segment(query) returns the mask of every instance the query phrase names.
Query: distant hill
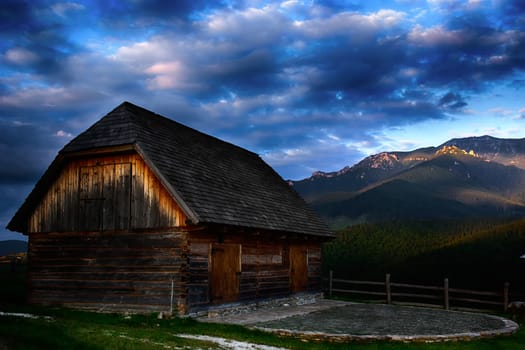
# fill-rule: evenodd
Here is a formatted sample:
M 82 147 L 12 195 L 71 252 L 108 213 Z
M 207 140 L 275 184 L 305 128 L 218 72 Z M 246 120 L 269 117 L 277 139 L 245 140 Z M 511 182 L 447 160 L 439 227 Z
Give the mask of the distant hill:
M 420 219 L 485 218 L 518 217 L 525 216 L 525 139 L 499 139 L 488 136 L 449 140 L 438 147 L 423 148 L 408 152 L 386 152 L 368 157 L 351 167 L 345 167 L 341 171 L 332 173 L 316 172 L 311 177 L 291 184 L 313 207 L 318 213 L 335 226 L 344 226 L 355 223 L 391 220 Z
M 27 250 L 27 242 L 18 240 L 8 240 L 4 241 L 0 241 L 0 256 L 3 256 L 11 254 L 18 253 L 26 252 Z

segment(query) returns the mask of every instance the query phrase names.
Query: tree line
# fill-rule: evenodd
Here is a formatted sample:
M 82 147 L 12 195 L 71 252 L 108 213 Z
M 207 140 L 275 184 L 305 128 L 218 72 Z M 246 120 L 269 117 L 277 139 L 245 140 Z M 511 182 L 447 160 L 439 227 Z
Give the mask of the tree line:
M 365 223 L 345 228 L 337 232 L 337 238 L 323 247 L 323 267 L 326 275 L 331 269 L 339 278 L 377 280 L 383 280 L 386 273 L 390 273 L 393 279 L 416 283 L 441 283 L 444 277 L 449 278 L 456 287 L 479 289 L 500 289 L 504 282 L 510 282 L 515 290 L 525 293 L 525 260 L 519 257 L 525 253 L 525 219 L 512 221 L 500 219 L 485 220 L 413 221 L 397 221 L 377 223 Z

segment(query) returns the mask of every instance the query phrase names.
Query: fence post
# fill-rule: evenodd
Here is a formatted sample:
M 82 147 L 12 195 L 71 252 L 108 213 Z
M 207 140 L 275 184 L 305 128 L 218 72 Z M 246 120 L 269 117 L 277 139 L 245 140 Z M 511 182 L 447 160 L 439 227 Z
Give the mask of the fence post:
M 391 274 L 387 273 L 385 279 L 386 294 L 387 300 L 387 304 L 391 304 L 392 303 L 391 296 L 391 290 L 390 279 L 390 275 Z
M 503 303 L 504 303 L 503 307 L 505 313 L 506 312 L 509 304 L 509 290 L 510 286 L 509 282 L 505 282 L 504 285 L 504 292 L 503 299 L 504 297 Z
M 174 292 L 174 278 L 172 277 L 171 281 L 171 285 L 170 302 L 170 316 L 174 315 L 173 314 L 173 310 Z
M 329 273 L 329 296 L 331 299 L 332 295 L 332 291 L 333 275 L 333 270 L 330 270 Z
M 444 306 L 445 310 L 449 310 L 449 282 L 448 278 L 445 278 L 444 281 Z

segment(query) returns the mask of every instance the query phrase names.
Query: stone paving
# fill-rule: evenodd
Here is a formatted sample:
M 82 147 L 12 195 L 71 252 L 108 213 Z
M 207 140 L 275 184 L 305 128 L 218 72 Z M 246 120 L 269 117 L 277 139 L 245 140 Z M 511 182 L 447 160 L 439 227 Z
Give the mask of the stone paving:
M 208 322 L 234 324 L 249 326 L 264 322 L 274 321 L 290 317 L 299 317 L 316 312 L 332 309 L 348 305 L 348 302 L 323 299 L 315 300 L 317 301 L 301 304 L 297 304 L 291 303 L 285 300 L 281 303 L 277 304 L 266 305 L 262 307 L 256 307 L 238 308 L 231 312 L 212 311 L 208 312 L 206 316 L 202 316 L 198 318 L 199 321 Z
M 426 308 L 391 305 L 365 304 L 319 299 L 314 302 L 300 305 L 286 303 L 236 312 L 211 314 L 207 317 L 202 317 L 198 320 L 209 322 L 238 324 L 279 334 L 303 338 L 341 342 L 355 340 L 380 340 L 429 342 L 457 340 L 467 340 L 515 333 L 518 329 L 518 325 L 512 321 L 496 316 L 478 313 L 470 313 Z

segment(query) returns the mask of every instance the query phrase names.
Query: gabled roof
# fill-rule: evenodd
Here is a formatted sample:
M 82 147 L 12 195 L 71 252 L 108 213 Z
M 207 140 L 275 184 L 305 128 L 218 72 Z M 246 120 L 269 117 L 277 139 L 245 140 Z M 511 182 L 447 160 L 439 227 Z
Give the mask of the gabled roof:
M 32 192 L 8 225 L 9 229 L 24 232 L 28 216 L 45 193 L 52 180 L 56 177 L 61 166 L 68 156 L 80 152 L 87 152 L 109 147 L 128 146 L 136 150 L 155 173 L 188 217 L 195 224 L 222 224 L 269 230 L 276 230 L 318 236 L 333 236 L 325 224 L 313 212 L 304 201 L 282 178 L 255 153 L 205 134 L 125 101 L 64 147 L 37 184 Z

